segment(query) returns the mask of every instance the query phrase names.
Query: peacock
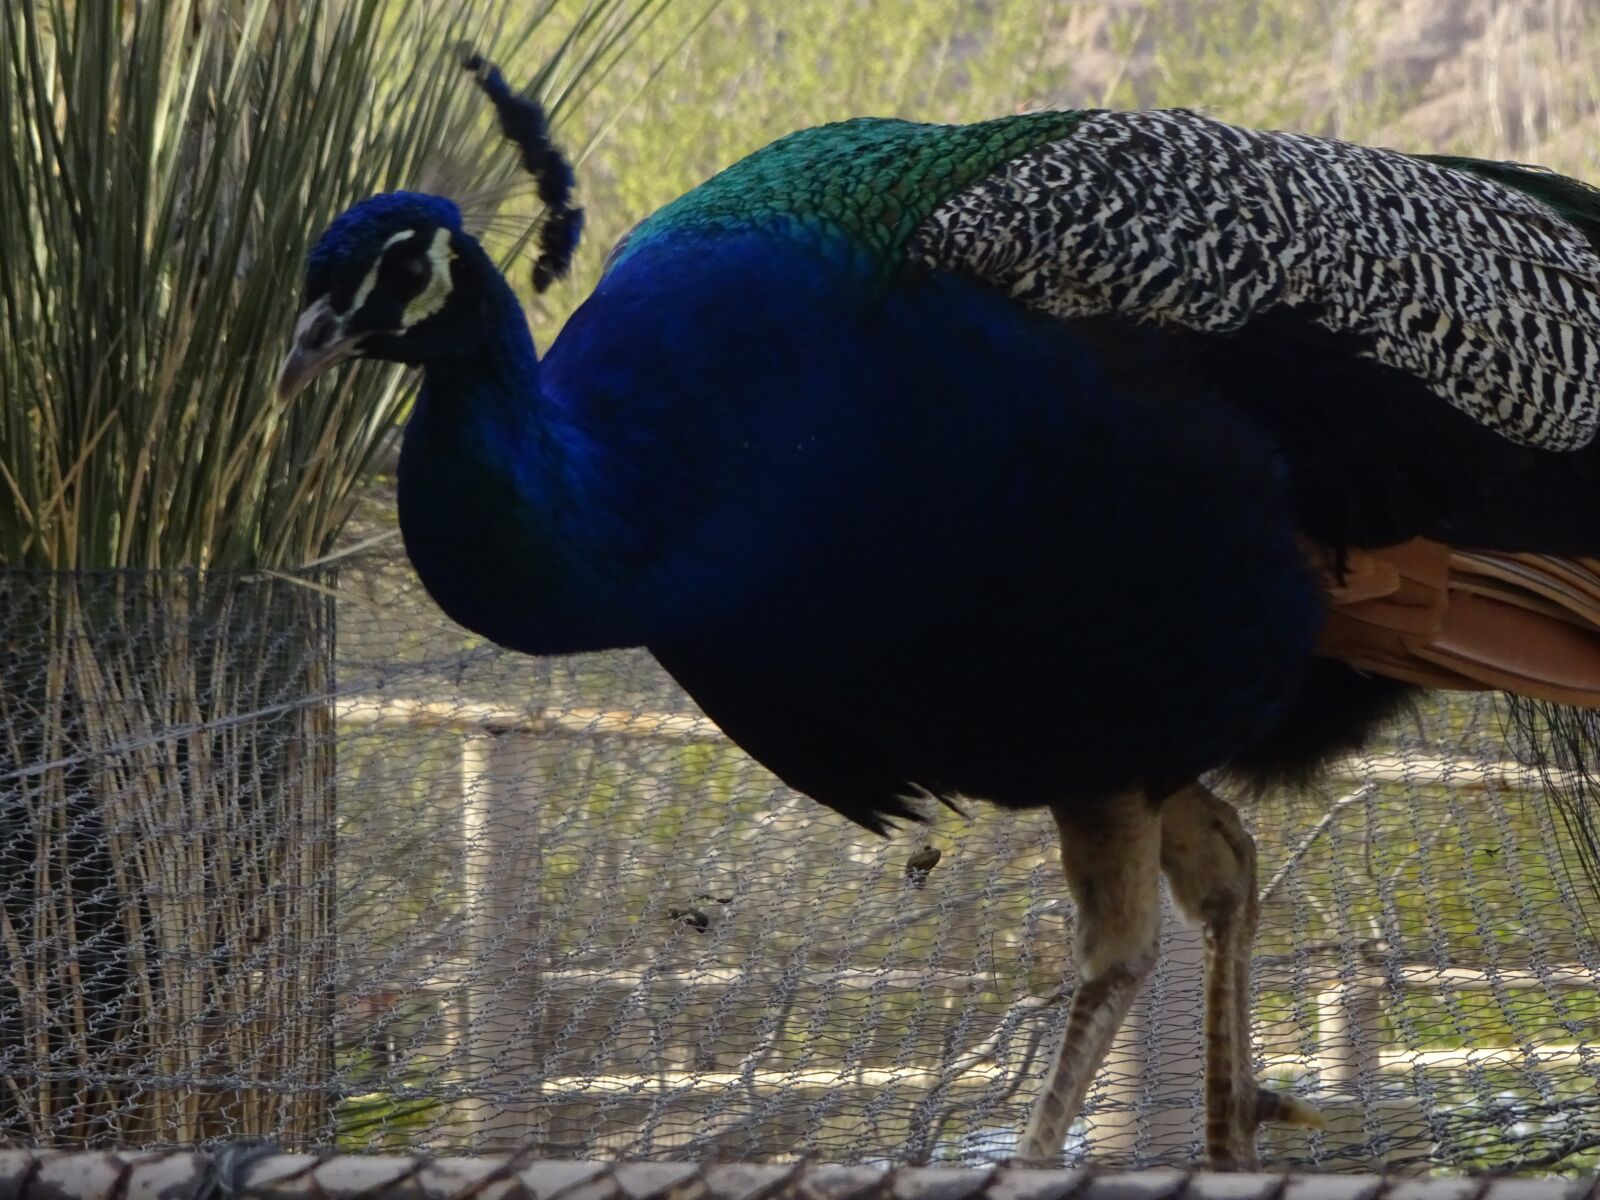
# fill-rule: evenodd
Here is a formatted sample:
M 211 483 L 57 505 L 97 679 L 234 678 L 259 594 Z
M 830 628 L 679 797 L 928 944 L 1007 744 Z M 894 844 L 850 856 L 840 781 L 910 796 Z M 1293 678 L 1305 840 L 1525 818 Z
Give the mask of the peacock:
M 284 397 L 344 358 L 382 359 L 422 369 L 399 460 L 399 517 L 408 556 L 446 615 L 499 645 L 535 656 L 645 646 L 729 737 L 793 788 L 879 833 L 932 797 L 1051 811 L 1077 916 L 1074 989 L 1063 1039 L 1018 1145 L 1022 1160 L 1053 1160 L 1157 951 L 1159 875 L 1206 932 L 1206 1149 L 1215 1166 L 1249 1167 L 1261 1121 L 1316 1122 L 1314 1109 L 1254 1081 L 1246 1004 L 1257 909 L 1255 846 L 1225 794 L 1300 782 L 1367 741 L 1427 688 L 1510 693 L 1513 739 L 1550 771 L 1592 851 L 1584 788 L 1600 688 L 1600 395 L 1600 191 L 1530 166 L 1393 152 L 1319 137 L 1239 128 L 1191 111 L 1034 111 L 961 126 L 866 118 L 800 130 L 752 154 L 646 218 L 613 250 L 597 285 L 540 359 L 517 297 L 449 198 L 406 191 L 371 196 L 332 220 L 309 256 L 294 344 L 278 379 Z M 551 140 L 543 111 L 476 55 L 467 60 L 547 205 L 534 281 L 541 290 L 566 272 L 582 226 L 572 171 Z

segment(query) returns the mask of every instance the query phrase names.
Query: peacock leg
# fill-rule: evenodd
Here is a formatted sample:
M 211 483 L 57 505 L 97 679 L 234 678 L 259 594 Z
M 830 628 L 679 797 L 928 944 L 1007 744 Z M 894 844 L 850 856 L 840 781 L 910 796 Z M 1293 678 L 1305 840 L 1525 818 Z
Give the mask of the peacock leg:
M 1234 808 L 1197 782 L 1169 797 L 1161 808 L 1161 864 L 1179 908 L 1203 925 L 1206 940 L 1205 1075 L 1207 1155 L 1213 1169 L 1251 1170 L 1256 1166 L 1255 1132 L 1263 1121 L 1318 1127 L 1321 1118 L 1308 1104 L 1259 1086 L 1254 1080 L 1249 1019 L 1249 961 L 1259 918 L 1255 846 Z
M 1062 864 L 1077 911 L 1077 928 L 1074 952 L 1078 978 L 1063 1039 L 1018 1146 L 1017 1157 L 1025 1162 L 1054 1163 L 1080 1111 L 1089 1087 L 1157 954 L 1160 923 L 1158 884 L 1162 825 L 1156 809 L 1143 795 L 1134 792 L 1102 807 L 1085 810 L 1052 809 L 1060 834 Z

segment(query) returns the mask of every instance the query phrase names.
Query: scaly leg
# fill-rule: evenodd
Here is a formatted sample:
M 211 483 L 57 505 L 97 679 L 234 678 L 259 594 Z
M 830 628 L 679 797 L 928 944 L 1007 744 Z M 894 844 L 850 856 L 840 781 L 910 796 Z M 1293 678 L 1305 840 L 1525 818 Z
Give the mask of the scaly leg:
M 1320 1128 L 1322 1118 L 1306 1103 L 1261 1087 L 1254 1081 L 1249 1016 L 1249 961 L 1259 918 L 1255 846 L 1233 807 L 1196 782 L 1168 798 L 1161 808 L 1161 863 L 1179 908 L 1203 925 L 1206 942 L 1205 1071 L 1207 1154 L 1213 1169 L 1251 1170 L 1256 1167 L 1255 1132 L 1264 1120 Z
M 1090 1083 L 1104 1060 L 1138 990 L 1157 957 L 1160 920 L 1158 883 L 1162 826 L 1156 808 L 1141 794 L 1134 793 L 1086 811 L 1052 809 L 1060 834 L 1063 869 L 1078 912 L 1075 951 L 1078 979 L 1063 1039 L 1017 1149 L 1017 1157 L 1025 1162 L 1054 1163 L 1082 1106 Z

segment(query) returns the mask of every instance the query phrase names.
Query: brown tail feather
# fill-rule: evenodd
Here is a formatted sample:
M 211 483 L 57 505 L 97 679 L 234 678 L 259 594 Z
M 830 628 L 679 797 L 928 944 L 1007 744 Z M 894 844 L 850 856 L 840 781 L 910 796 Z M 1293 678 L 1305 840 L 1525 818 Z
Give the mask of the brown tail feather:
M 1317 652 L 1365 671 L 1432 688 L 1508 692 L 1508 742 L 1521 760 L 1538 771 L 1568 831 L 1582 871 L 1595 895 L 1600 896 L 1600 559 L 1456 550 L 1439 543 L 1419 539 L 1382 550 L 1346 550 L 1342 562 L 1318 547 L 1309 551 L 1322 572 L 1330 607 Z
M 1311 551 L 1324 576 L 1330 609 L 1317 652 L 1364 670 L 1432 688 L 1503 691 L 1565 705 L 1600 708 L 1600 560 L 1558 558 L 1540 555 L 1456 550 L 1437 542 L 1418 539 L 1381 550 L 1346 550 L 1339 572 L 1330 553 Z

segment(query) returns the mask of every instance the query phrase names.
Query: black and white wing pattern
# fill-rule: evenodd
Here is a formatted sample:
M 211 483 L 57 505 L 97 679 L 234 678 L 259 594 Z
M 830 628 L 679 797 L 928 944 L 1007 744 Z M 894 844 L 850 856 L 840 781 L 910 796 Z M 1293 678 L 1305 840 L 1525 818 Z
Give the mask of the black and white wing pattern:
M 1088 113 L 1068 137 L 1038 147 L 946 201 L 918 228 L 908 248 L 914 262 L 975 276 L 1036 308 L 1064 318 L 1114 313 L 1218 335 L 1232 333 L 1273 308 L 1290 308 L 1332 332 L 1354 336 L 1363 355 L 1411 375 L 1478 422 L 1517 443 L 1543 450 L 1574 450 L 1591 443 L 1600 427 L 1600 258 L 1580 231 L 1534 197 L 1484 178 L 1400 153 L 1303 135 L 1245 130 L 1181 110 Z

